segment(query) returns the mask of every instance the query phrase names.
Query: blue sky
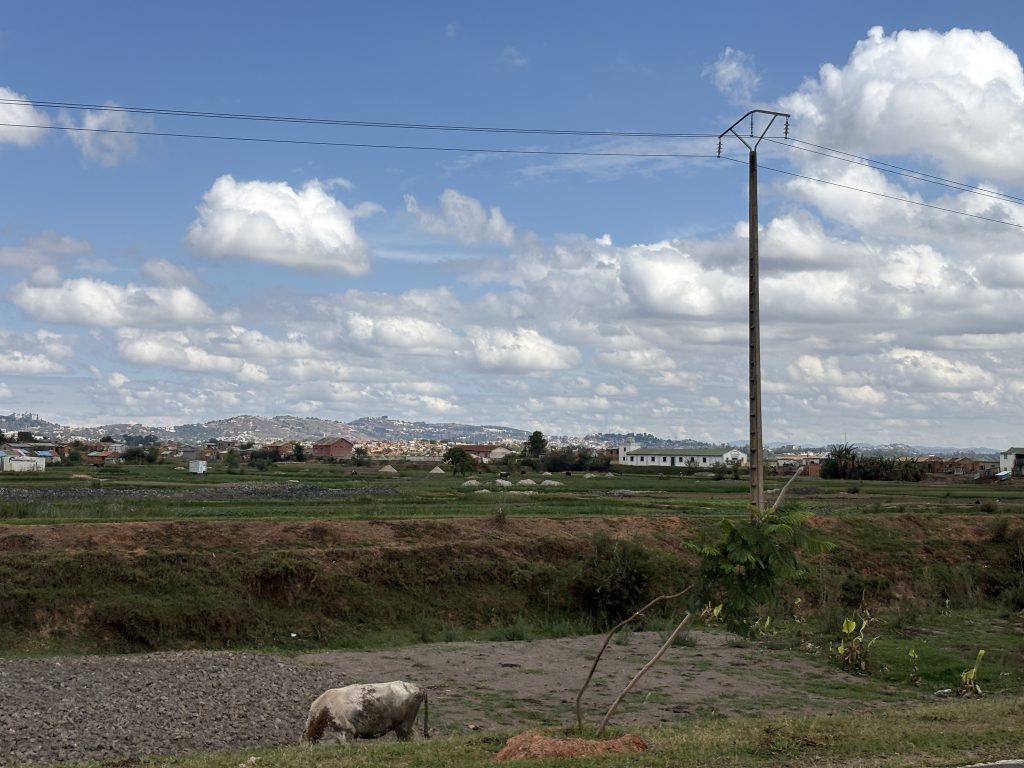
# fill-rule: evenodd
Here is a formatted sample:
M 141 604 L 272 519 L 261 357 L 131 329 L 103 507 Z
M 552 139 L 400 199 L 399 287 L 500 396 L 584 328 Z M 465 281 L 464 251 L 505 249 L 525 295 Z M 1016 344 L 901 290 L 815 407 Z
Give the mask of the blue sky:
M 765 143 L 762 165 L 950 210 L 943 211 L 762 170 L 761 201 L 765 439 L 811 443 L 853 440 L 1000 446 L 1019 443 L 1024 392 L 1024 231 L 1018 196 L 1023 179 L 1024 84 L 1021 16 L 1012 4 L 841 4 L 732 5 L 560 3 L 319 3 L 177 4 L 12 2 L 0 21 L 0 123 L 46 125 L 43 129 L 0 127 L 0 282 L 6 321 L 0 333 L 0 411 L 31 411 L 69 424 L 192 422 L 242 413 L 311 415 L 348 420 L 364 415 L 506 424 L 564 434 L 623 429 L 722 442 L 746 439 L 746 167 L 728 160 L 418 151 L 280 143 L 300 141 L 590 153 L 714 155 L 715 140 L 450 132 L 205 119 L 47 106 L 44 102 L 400 123 L 658 133 L 718 133 L 752 107 L 790 111 L 793 138 L 966 183 L 954 190 L 813 154 L 807 144 Z M 108 130 L 263 138 L 274 142 L 223 141 L 112 133 Z M 1017 226 L 974 219 L 948 211 L 970 212 Z M 744 149 L 733 140 L 725 153 L 743 159 Z

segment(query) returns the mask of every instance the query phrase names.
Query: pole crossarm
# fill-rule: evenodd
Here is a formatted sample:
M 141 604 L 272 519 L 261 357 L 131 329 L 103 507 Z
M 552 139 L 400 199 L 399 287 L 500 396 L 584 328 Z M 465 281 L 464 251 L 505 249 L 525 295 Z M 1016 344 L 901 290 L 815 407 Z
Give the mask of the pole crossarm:
M 737 138 L 751 151 L 756 151 L 757 147 L 767 134 L 776 119 L 785 117 L 784 137 L 788 138 L 790 114 L 770 110 L 757 109 L 749 111 L 719 135 L 718 155 L 721 156 L 721 141 L 727 134 L 731 134 Z M 764 115 L 770 117 L 763 129 L 752 145 L 736 130 L 737 126 L 749 118 L 750 124 L 750 130 L 748 138 L 755 139 L 754 126 L 754 115 Z

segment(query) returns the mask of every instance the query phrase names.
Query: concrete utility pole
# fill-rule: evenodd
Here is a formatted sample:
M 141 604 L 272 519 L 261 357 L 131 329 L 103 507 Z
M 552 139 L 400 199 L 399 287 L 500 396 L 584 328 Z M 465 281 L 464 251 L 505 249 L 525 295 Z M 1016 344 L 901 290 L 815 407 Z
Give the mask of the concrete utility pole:
M 757 148 L 777 118 L 786 118 L 785 135 L 788 139 L 788 114 L 758 109 L 748 112 L 719 136 L 718 153 L 721 157 L 722 138 L 731 133 L 749 149 L 749 221 L 748 225 L 749 249 L 749 405 L 750 427 L 749 454 L 750 476 L 750 502 L 753 516 L 759 516 L 765 511 L 763 486 L 764 470 L 762 436 L 759 295 L 757 168 Z M 763 115 L 768 119 L 759 135 L 755 135 L 754 125 L 755 115 Z M 749 118 L 749 134 L 746 138 L 736 131 L 736 127 Z

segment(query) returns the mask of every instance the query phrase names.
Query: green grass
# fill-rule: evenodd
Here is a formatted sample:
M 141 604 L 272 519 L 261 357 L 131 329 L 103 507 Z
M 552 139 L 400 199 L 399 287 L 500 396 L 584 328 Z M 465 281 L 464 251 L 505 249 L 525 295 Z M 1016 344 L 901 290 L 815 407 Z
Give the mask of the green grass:
M 1024 625 L 1024 618 L 990 603 L 969 608 L 915 610 L 910 620 L 893 610 L 879 612 L 864 633 L 867 641 L 875 640 L 868 651 L 869 667 L 867 675 L 849 673 L 843 678 L 819 682 L 805 679 L 799 668 L 779 667 L 772 672 L 782 686 L 802 690 L 828 698 L 854 702 L 895 701 L 931 696 L 937 689 L 957 689 L 961 673 L 974 665 L 977 650 L 984 649 L 986 654 L 979 668 L 978 682 L 987 694 L 1024 696 L 1024 644 L 1020 640 Z M 840 664 L 833 654 L 841 639 L 841 633 L 828 631 L 816 620 L 805 624 L 781 621 L 776 626 L 779 634 L 763 640 L 768 646 L 800 652 L 800 658 L 823 668 L 838 668 Z M 912 648 L 918 655 L 918 682 L 912 679 L 909 652 Z M 851 611 L 849 616 L 857 620 L 859 630 L 860 616 Z
M 826 716 L 748 717 L 725 720 L 696 715 L 662 727 L 630 729 L 650 745 L 647 752 L 625 756 L 613 755 L 582 760 L 551 758 L 513 764 L 543 768 L 584 765 L 674 768 L 792 766 L 827 765 L 836 768 L 918 768 L 960 765 L 1024 756 L 1024 730 L 1019 727 L 1024 714 L 1024 699 L 1011 697 L 971 701 L 952 701 L 921 706 L 850 712 Z M 398 765 L 413 768 L 459 768 L 489 764 L 511 733 L 488 733 L 399 742 L 393 740 L 311 748 L 295 746 L 253 750 L 199 753 L 175 757 L 134 757 L 131 764 L 140 768 L 228 768 L 270 766 L 277 768 L 373 768 L 383 765 Z M 549 736 L 564 735 L 547 729 Z M 99 767 L 111 763 L 87 763 Z
M 909 649 L 914 649 L 919 657 L 918 664 L 922 687 L 926 690 L 958 687 L 960 673 L 973 666 L 978 649 L 984 649 L 986 654 L 979 668 L 979 682 L 984 691 L 996 693 L 1024 693 L 1024 642 L 1021 637 L 1024 621 L 1010 613 L 974 608 L 922 614 L 914 619 L 912 626 L 894 627 L 891 614 L 882 616 L 886 623 L 877 626 L 879 638 L 871 650 L 875 677 L 893 683 L 907 683 L 910 677 Z
M 469 517 L 493 515 L 499 504 L 507 514 L 558 517 L 614 515 L 745 514 L 745 483 L 680 477 L 663 478 L 640 475 L 611 478 L 598 476 L 588 479 L 579 474 L 555 476 L 564 486 L 553 488 L 540 486 L 514 487 L 507 491 L 536 491 L 528 496 L 497 490 L 492 483 L 497 474 L 474 476 L 495 493 L 478 494 L 462 486 L 466 477 L 435 477 L 418 468 L 393 477 L 363 471 L 355 476 L 343 465 L 288 465 L 265 471 L 247 469 L 243 475 L 217 472 L 202 476 L 187 475 L 169 465 L 127 466 L 83 472 L 82 468 L 58 467 L 28 478 L 12 475 L 0 478 L 0 484 L 14 488 L 54 489 L 98 486 L 111 491 L 140 490 L 156 493 L 208 488 L 226 483 L 253 482 L 273 486 L 293 481 L 342 490 L 346 494 L 335 498 L 287 499 L 275 498 L 204 500 L 112 496 L 80 499 L 44 498 L 0 501 L 0 521 L 27 523 L 75 522 L 124 520 L 213 519 L 281 519 L 319 517 L 343 519 L 385 519 L 411 517 Z M 72 474 L 90 474 L 95 480 L 71 480 Z M 625 490 L 635 496 L 608 495 Z M 530 476 L 539 482 L 544 477 L 535 473 Z

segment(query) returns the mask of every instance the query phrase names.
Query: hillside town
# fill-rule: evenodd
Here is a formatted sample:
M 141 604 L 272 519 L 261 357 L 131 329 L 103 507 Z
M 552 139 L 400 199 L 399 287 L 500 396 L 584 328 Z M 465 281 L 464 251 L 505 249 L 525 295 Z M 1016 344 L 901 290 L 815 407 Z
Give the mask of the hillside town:
M 341 436 L 330 436 L 314 441 L 278 441 L 259 443 L 249 440 L 215 440 L 197 444 L 158 441 L 154 436 L 105 436 L 98 440 L 54 441 L 36 437 L 27 430 L 2 435 L 0 442 L 0 472 L 44 471 L 48 465 L 63 464 L 103 467 L 131 463 L 175 463 L 193 467 L 221 464 L 230 468 L 249 464 L 259 468 L 277 462 L 326 462 L 370 466 L 394 462 L 438 465 L 444 462 L 447 452 L 454 448 L 464 452 L 480 466 L 515 464 L 529 454 L 528 443 L 511 441 L 479 444 L 432 439 L 353 441 Z M 697 470 L 747 466 L 747 454 L 740 447 L 712 446 L 682 448 L 645 447 L 631 438 L 616 446 L 585 444 L 563 446 L 544 440 L 549 448 L 578 451 L 596 463 L 592 468 L 603 469 L 613 464 L 628 469 Z M 1024 476 L 1024 447 L 1011 447 L 994 458 L 963 456 L 913 455 L 895 457 L 892 461 L 916 465 L 923 475 L 964 480 L 1006 479 Z M 830 450 L 769 452 L 765 463 L 769 473 L 785 476 L 799 472 L 810 477 L 819 477 Z

